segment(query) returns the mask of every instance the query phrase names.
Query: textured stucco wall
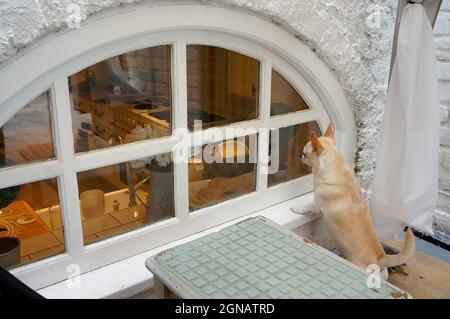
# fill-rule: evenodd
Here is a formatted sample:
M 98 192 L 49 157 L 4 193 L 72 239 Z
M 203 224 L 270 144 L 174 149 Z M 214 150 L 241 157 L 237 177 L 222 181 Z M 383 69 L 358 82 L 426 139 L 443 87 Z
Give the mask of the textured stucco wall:
M 349 101 L 353 105 L 358 133 L 355 154 L 356 170 L 364 189 L 370 189 L 373 173 L 381 115 L 386 96 L 387 82 L 391 50 L 391 42 L 394 28 L 395 0 L 282 0 L 188 0 L 182 1 L 132 0 L 0 0 L 0 67 L 15 57 L 17 53 L 35 43 L 42 37 L 67 27 L 66 23 L 69 15 L 67 8 L 74 4 L 80 5 L 82 22 L 95 13 L 122 6 L 126 8 L 138 5 L 146 6 L 167 5 L 191 3 L 231 7 L 264 17 L 279 24 L 315 51 L 334 73 L 345 90 Z M 438 236 L 445 241 L 449 241 L 450 225 L 450 41 L 450 2 L 444 0 L 435 28 L 435 40 L 440 79 L 442 120 L 441 127 L 441 152 L 439 189 L 439 200 L 436 212 L 436 228 Z
M 369 190 L 372 180 L 380 120 L 380 115 L 385 102 L 392 36 L 394 28 L 394 15 L 391 5 L 391 0 L 303 0 L 186 0 L 182 1 L 170 0 L 163 1 L 153 0 L 0 0 L 0 67 L 15 57 L 17 53 L 36 43 L 40 38 L 67 27 L 67 21 L 70 14 L 67 10 L 72 5 L 79 4 L 82 22 L 96 13 L 121 6 L 126 8 L 137 5 L 149 6 L 194 3 L 229 7 L 249 12 L 273 21 L 283 27 L 312 49 L 334 73 L 347 94 L 347 98 L 354 108 L 357 131 L 357 143 L 355 153 L 356 171 L 364 188 Z
M 139 5 L 148 6 L 196 3 L 229 7 L 247 11 L 269 19 L 282 26 L 315 51 L 334 73 L 346 91 L 348 99 L 353 105 L 358 133 L 355 154 L 356 170 L 364 189 L 370 189 L 372 179 L 378 134 L 386 92 L 391 49 L 391 42 L 394 26 L 395 0 L 226 0 L 73 0 L 0 0 L 0 68 L 14 58 L 22 50 L 37 42 L 40 38 L 67 27 L 70 5 L 79 4 L 82 22 L 95 13 L 118 7 Z M 439 195 L 439 200 L 436 212 L 436 228 L 438 237 L 450 243 L 450 149 L 450 2 L 444 0 L 435 28 L 435 41 L 441 92 L 441 141 Z
M 214 0 L 192 1 L 120 0 L 19 0 L 12 1 L 0 0 L 0 63 L 5 63 L 20 51 L 45 35 L 67 27 L 66 22 L 69 14 L 66 9 L 73 4 L 80 4 L 82 21 L 97 12 L 118 6 L 147 5 L 164 5 L 178 3 L 198 3 L 239 8 L 267 18 L 281 25 L 314 50 L 319 57 L 325 62 L 334 73 L 346 91 L 348 99 L 354 106 L 358 135 L 355 156 L 357 173 L 364 188 L 369 188 L 372 179 L 379 123 L 380 119 L 379 115 L 384 105 L 394 20 L 389 0 L 312 0 L 308 1 L 288 0 Z

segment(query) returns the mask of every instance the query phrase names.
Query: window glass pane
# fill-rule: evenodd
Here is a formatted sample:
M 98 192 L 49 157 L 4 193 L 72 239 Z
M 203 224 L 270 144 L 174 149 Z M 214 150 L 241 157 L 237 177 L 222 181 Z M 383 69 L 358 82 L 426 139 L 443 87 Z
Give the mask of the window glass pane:
M 0 266 L 8 268 L 58 254 L 64 252 L 64 235 L 62 226 L 61 211 L 59 199 L 57 179 L 49 179 L 41 181 L 0 189 Z
M 80 152 L 107 147 L 119 144 L 133 142 L 139 140 L 156 138 L 170 135 L 172 119 L 171 86 L 171 46 L 163 45 L 126 53 L 100 62 L 85 69 L 69 77 L 72 108 L 72 117 L 75 148 L 76 152 Z
M 255 190 L 256 182 L 257 134 L 249 136 L 227 140 L 223 142 L 208 144 L 193 150 L 189 166 L 189 205 L 191 210 L 193 210 L 212 205 L 219 202 L 251 192 Z
M 259 82 L 259 61 L 236 52 L 217 47 L 197 45 L 188 45 L 187 50 L 188 115 L 188 128 L 193 129 L 195 119 L 201 121 L 203 128 L 223 125 L 258 118 Z
M 86 171 L 77 174 L 80 200 L 80 205 L 84 239 L 84 243 L 87 244 L 125 232 L 167 218 L 174 216 L 173 180 L 173 165 L 170 152 L 163 154 Z
M 54 151 L 51 122 L 49 93 L 47 92 L 41 94 L 23 108 L 0 128 L 0 168 L 2 167 L 36 161 L 55 158 Z
M 310 167 L 301 162 L 301 158 L 304 146 L 309 142 L 310 134 L 315 131 L 318 136 L 321 136 L 320 128 L 316 122 L 310 122 L 287 127 L 270 132 L 270 147 L 269 152 L 271 160 L 269 169 L 268 182 L 269 186 L 309 174 L 312 172 Z M 271 174 L 272 170 L 276 171 Z
M 284 114 L 292 112 L 300 111 L 310 109 L 306 103 L 294 87 L 280 74 L 276 71 L 272 69 L 271 99 L 271 115 L 277 115 Z

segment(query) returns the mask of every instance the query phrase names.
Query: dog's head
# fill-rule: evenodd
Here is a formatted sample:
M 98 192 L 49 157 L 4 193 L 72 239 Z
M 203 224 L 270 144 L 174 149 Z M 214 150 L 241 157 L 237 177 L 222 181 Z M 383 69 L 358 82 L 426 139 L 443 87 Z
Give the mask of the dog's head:
M 324 135 L 319 137 L 313 132 L 310 136 L 310 140 L 304 147 L 302 156 L 301 161 L 305 164 L 310 166 L 314 166 L 320 162 L 319 156 L 320 157 L 326 156 L 327 149 L 333 148 L 334 150 L 336 142 L 332 125 L 330 123 Z

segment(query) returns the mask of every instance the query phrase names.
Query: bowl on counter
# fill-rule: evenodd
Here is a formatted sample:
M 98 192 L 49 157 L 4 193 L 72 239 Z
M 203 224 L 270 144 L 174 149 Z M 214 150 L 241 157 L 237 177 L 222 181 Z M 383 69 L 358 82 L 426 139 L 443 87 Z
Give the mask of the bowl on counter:
M 21 260 L 20 253 L 20 239 L 16 237 L 4 237 L 0 239 L 0 266 L 7 269 L 20 264 Z

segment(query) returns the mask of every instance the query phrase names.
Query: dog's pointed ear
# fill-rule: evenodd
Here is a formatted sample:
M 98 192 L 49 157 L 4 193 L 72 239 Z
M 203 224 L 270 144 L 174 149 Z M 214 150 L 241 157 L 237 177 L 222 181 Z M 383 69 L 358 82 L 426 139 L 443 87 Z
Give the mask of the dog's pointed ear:
M 334 131 L 332 124 L 330 123 L 327 128 L 326 132 L 325 132 L 324 136 L 332 139 L 335 140 Z
M 313 151 L 317 153 L 321 153 L 320 152 L 323 148 L 323 147 L 318 138 L 315 132 L 313 132 L 312 134 L 311 132 L 310 139 Z

